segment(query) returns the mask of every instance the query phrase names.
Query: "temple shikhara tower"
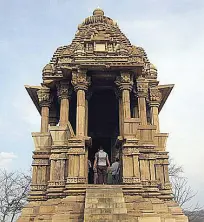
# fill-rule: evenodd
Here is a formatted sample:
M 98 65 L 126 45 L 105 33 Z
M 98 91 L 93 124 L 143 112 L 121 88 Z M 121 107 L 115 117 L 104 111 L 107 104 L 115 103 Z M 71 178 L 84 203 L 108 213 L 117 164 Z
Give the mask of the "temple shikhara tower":
M 35 146 L 33 154 L 32 173 L 32 182 L 27 204 L 17 222 L 54 222 L 83 221 L 87 222 L 96 221 L 124 221 L 147 222 L 187 222 L 188 220 L 177 203 L 173 202 L 171 184 L 169 180 L 168 165 L 168 153 L 165 146 L 169 134 L 160 132 L 159 121 L 159 115 L 174 85 L 160 85 L 157 79 L 157 69 L 149 60 L 143 48 L 131 44 L 127 37 L 120 30 L 116 22 L 104 15 L 103 10 L 97 9 L 80 24 L 71 44 L 59 47 L 54 54 L 50 62 L 43 68 L 41 86 L 26 86 L 27 91 L 41 116 L 41 127 L 40 132 L 32 133 Z M 109 156 L 111 163 L 118 156 L 121 165 L 120 184 L 116 185 L 100 185 L 88 184 L 88 159 L 93 163 L 94 156 L 101 144 Z

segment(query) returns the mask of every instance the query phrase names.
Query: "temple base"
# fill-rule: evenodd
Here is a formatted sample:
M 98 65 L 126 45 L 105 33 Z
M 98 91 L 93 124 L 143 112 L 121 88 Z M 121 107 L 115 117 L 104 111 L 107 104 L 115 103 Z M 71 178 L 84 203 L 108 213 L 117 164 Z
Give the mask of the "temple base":
M 156 197 L 150 198 L 152 197 L 147 198 L 143 196 L 138 186 L 110 185 L 80 185 L 79 187 L 75 186 L 76 190 L 72 187 L 69 187 L 68 197 L 63 198 L 49 199 L 46 201 L 32 201 L 25 206 L 20 217 L 16 222 L 38 222 L 42 221 L 47 222 L 59 222 L 76 221 L 80 222 L 101 221 L 123 221 L 148 222 L 188 222 L 188 218 L 183 213 L 181 209 L 174 201 L 170 200 L 166 201 Z M 77 190 L 81 192 L 76 192 Z

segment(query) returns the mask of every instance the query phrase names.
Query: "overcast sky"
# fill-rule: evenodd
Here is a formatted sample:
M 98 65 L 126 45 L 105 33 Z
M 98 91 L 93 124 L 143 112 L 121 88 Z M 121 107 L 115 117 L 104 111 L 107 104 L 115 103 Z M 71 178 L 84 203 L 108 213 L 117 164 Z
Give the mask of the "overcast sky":
M 50 0 L 37 0 L 33 1 L 21 0 L 0 0 L 0 78 L 1 107 L 0 112 L 0 168 L 28 170 L 31 164 L 31 157 L 34 147 L 30 132 L 38 132 L 40 128 L 40 117 L 24 87 L 25 84 L 34 85 L 40 85 L 43 66 L 48 63 L 56 48 L 61 45 L 69 44 L 74 36 L 78 25 L 85 18 L 91 15 L 93 10 L 99 5 L 104 11 L 106 15 L 117 21 L 121 30 L 126 34 L 132 44 L 144 47 L 151 62 L 157 66 L 160 84 L 176 84 L 160 115 L 161 132 L 166 132 L 170 134 L 167 145 L 167 149 L 174 160 L 184 168 L 185 176 L 189 179 L 189 183 L 195 191 L 198 191 L 197 200 L 204 205 L 204 178 L 203 174 L 204 164 L 204 147 L 203 142 L 204 134 L 204 92 L 203 88 L 204 74 L 204 0 L 125 0 Z

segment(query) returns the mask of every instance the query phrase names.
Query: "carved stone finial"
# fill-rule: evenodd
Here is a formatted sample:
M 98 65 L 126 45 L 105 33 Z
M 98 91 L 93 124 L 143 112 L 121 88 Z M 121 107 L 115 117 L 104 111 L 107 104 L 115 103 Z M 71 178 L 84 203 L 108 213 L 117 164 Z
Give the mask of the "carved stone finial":
M 71 82 L 74 87 L 75 92 L 76 91 L 81 90 L 87 91 L 88 89 L 88 87 L 91 83 L 91 78 L 86 75 L 86 71 L 79 70 L 78 72 L 74 71 L 73 73 L 72 71 L 72 80 Z
M 104 16 L 104 11 L 98 7 L 99 8 L 96 8 L 93 12 L 93 16 Z
M 48 64 L 43 68 L 43 72 L 42 70 L 43 74 L 48 74 L 46 73 L 53 74 L 54 72 L 54 68 L 52 64 Z
M 68 99 L 71 95 L 71 90 L 69 84 L 69 82 L 60 82 L 57 86 L 57 94 L 60 100 L 61 99 Z
M 157 69 L 151 62 L 150 64 L 149 73 L 149 77 L 153 79 L 156 79 L 157 77 Z
M 130 73 L 126 72 L 121 72 L 121 75 L 116 77 L 115 83 L 121 91 L 122 90 L 127 90 L 131 91 L 132 90 L 133 82 L 131 78 L 131 77 Z
M 46 87 L 44 87 L 39 90 L 37 92 L 39 103 L 41 107 L 46 106 L 50 106 L 52 101 L 50 94 L 50 89 Z

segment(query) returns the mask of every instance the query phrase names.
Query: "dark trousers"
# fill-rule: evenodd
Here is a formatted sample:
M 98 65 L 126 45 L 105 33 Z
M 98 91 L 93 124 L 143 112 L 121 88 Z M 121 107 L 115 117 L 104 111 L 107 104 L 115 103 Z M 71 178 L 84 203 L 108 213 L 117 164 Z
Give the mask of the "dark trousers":
M 98 179 L 98 183 L 101 184 L 106 184 L 107 182 L 107 166 L 99 166 L 97 167 Z
M 117 175 L 112 175 L 112 183 L 115 184 L 119 184 L 119 174 L 115 174 Z

